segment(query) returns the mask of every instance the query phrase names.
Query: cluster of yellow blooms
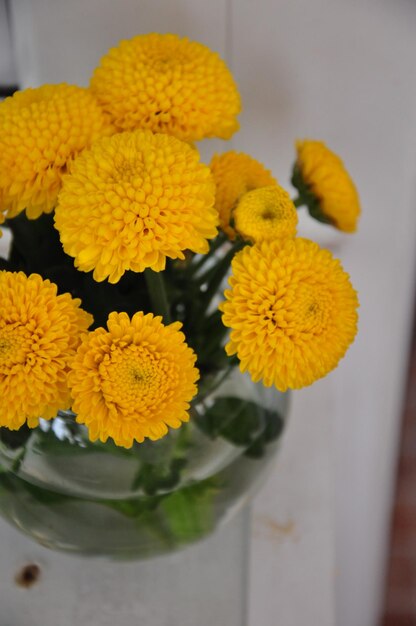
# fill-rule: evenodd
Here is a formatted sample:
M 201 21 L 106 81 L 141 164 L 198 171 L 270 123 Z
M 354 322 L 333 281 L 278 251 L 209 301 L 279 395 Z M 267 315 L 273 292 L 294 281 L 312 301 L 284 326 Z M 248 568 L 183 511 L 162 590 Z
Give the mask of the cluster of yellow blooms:
M 220 57 L 201 44 L 173 35 L 150 34 L 133 38 L 110 50 L 94 73 L 89 89 L 62 84 L 20 91 L 0 104 L 0 224 L 25 212 L 30 220 L 52 211 L 63 249 L 81 272 L 93 272 L 94 281 L 118 283 L 125 272 L 164 271 L 168 259 L 189 262 L 190 253 L 206 254 L 220 229 L 229 242 L 240 242 L 241 251 L 235 254 L 225 300 L 220 306 L 223 324 L 232 330 L 226 352 L 239 358 L 241 371 L 248 371 L 254 380 L 282 390 L 306 386 L 334 369 L 356 335 L 358 299 L 348 277 L 337 260 L 315 243 L 296 237 L 297 213 L 294 201 L 262 164 L 249 155 L 230 151 L 213 157 L 210 167 L 201 163 L 196 149 L 188 143 L 210 137 L 228 138 L 237 130 L 240 99 L 233 77 Z M 59 409 L 73 408 L 78 422 L 87 425 L 91 440 L 112 438 L 117 445 L 128 447 L 147 438 L 157 439 L 189 419 L 188 408 L 197 391 L 197 355 L 185 342 L 180 322 L 167 323 L 150 313 L 111 313 L 106 328 L 87 331 L 94 319 L 68 294 L 57 295 L 57 287 L 37 274 L 0 271 L 0 425 L 13 429 L 54 417 Z M 301 201 L 318 209 L 325 220 L 347 232 L 355 231 L 359 210 L 358 194 L 340 159 L 321 142 L 305 141 L 297 143 L 296 181 Z

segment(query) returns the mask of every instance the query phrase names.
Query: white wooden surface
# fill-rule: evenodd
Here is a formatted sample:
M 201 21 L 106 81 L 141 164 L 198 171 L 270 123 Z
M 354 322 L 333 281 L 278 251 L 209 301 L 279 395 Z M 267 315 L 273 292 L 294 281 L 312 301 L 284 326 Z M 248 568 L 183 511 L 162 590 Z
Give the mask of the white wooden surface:
M 244 511 L 233 524 L 219 531 L 218 535 L 182 552 L 138 563 L 112 563 L 106 560 L 77 558 L 63 554 L 53 554 L 37 545 L 10 527 L 1 524 L 0 611 L 0 626 L 173 626 L 220 625 L 241 626 L 246 623 L 246 603 L 242 593 L 246 586 L 247 569 L 245 544 L 248 532 L 248 516 Z M 27 563 L 36 563 L 41 571 L 40 580 L 29 589 L 16 586 L 15 577 Z M 233 554 L 233 559 L 225 557 Z
M 12 45 L 8 13 L 6 8 L 6 4 L 4 0 L 0 0 L 0 85 L 5 86 L 15 84 L 16 78 L 16 69 Z
M 217 50 L 231 62 L 243 95 L 242 129 L 233 142 L 235 147 L 251 153 L 269 165 L 282 183 L 288 183 L 288 165 L 293 160 L 293 138 L 301 136 L 322 138 L 343 156 L 360 189 L 364 213 L 357 237 L 341 236 L 325 226 L 320 229 L 304 218 L 301 233 L 318 235 L 318 239 L 331 245 L 351 273 L 361 299 L 360 335 L 344 363 L 327 379 L 296 395 L 283 449 L 272 476 L 254 503 L 251 532 L 244 534 L 244 516 L 208 543 L 191 549 L 166 562 L 168 574 L 159 562 L 113 567 L 103 561 L 85 562 L 41 550 L 1 524 L 0 580 L 1 626 L 56 625 L 57 607 L 61 608 L 59 623 L 84 623 L 93 626 L 114 622 L 121 626 L 141 617 L 146 626 L 190 624 L 244 624 L 244 603 L 248 597 L 248 626 L 300 626 L 376 626 L 380 609 L 402 386 L 409 334 L 415 263 L 416 82 L 414 77 L 416 4 L 405 0 L 211 0 L 121 0 L 116 4 L 110 0 L 12 0 L 18 70 L 24 86 L 57 81 L 85 82 L 101 54 L 121 38 L 152 30 L 177 32 L 201 40 Z M 33 555 L 41 559 L 45 574 L 36 591 L 13 590 L 12 580 L 16 568 Z M 174 616 L 169 611 L 171 570 L 177 577 Z M 27 614 L 30 598 L 49 598 L 50 610 L 35 599 L 30 619 Z M 198 598 L 208 585 L 214 585 L 206 603 Z M 79 594 L 79 581 L 91 580 L 86 593 Z M 146 592 L 160 580 L 161 596 Z M 245 564 L 250 533 L 249 567 Z M 125 602 L 117 603 L 117 588 Z M 97 609 L 104 602 L 105 613 Z
M 286 184 L 287 164 L 291 157 L 293 137 L 321 137 L 344 157 L 360 191 L 364 213 L 357 236 L 335 235 L 329 227 L 309 226 L 304 219 L 303 230 L 330 244 L 351 274 L 361 300 L 359 337 L 339 369 L 319 384 L 295 396 L 293 420 L 278 472 L 259 496 L 254 507 L 254 522 L 264 515 L 281 523 L 293 519 L 295 529 L 274 550 L 254 536 L 251 561 L 252 578 L 250 620 L 253 626 L 272 626 L 272 616 L 282 615 L 284 625 L 318 624 L 331 593 L 335 589 L 336 619 L 332 621 L 326 612 L 324 622 L 341 626 L 375 626 L 382 610 L 386 552 L 403 385 L 415 280 L 416 206 L 416 75 L 416 3 L 403 1 L 297 0 L 275 2 L 235 0 L 233 15 L 233 62 L 246 106 L 238 146 L 263 158 Z M 331 530 L 335 532 L 336 560 L 328 575 Z M 332 482 L 335 525 L 331 529 L 329 483 Z M 331 440 L 329 419 L 335 430 Z

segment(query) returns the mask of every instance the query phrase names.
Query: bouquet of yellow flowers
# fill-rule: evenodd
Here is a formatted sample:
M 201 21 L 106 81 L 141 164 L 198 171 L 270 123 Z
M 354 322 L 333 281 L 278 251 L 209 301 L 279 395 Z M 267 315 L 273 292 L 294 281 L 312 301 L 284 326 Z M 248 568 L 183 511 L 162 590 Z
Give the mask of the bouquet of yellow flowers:
M 0 221 L 12 234 L 8 259 L 0 259 L 0 504 L 1 513 L 49 547 L 121 555 L 140 555 L 177 546 L 208 533 L 255 480 L 241 480 L 246 462 L 265 466 L 282 431 L 283 419 L 273 396 L 262 398 L 263 386 L 283 392 L 311 384 L 335 368 L 356 335 L 358 299 L 347 274 L 332 254 L 311 241 L 296 237 L 297 207 L 305 205 L 313 217 L 349 233 L 355 230 L 360 210 L 357 192 L 341 160 L 320 141 L 298 141 L 292 181 L 299 195 L 293 200 L 264 165 L 249 155 L 232 151 L 215 155 L 209 165 L 202 163 L 194 142 L 213 137 L 228 139 L 237 131 L 241 101 L 233 77 L 220 57 L 203 45 L 168 33 L 137 36 L 110 50 L 94 73 L 88 88 L 59 84 L 20 91 L 0 103 Z M 39 523 L 47 517 L 49 532 Z

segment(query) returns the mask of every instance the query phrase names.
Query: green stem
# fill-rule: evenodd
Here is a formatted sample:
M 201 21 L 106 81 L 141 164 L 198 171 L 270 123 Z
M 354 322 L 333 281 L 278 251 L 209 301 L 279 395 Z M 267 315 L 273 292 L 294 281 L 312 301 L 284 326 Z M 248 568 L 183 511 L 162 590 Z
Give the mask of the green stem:
M 198 394 L 195 400 L 196 404 L 203 402 L 218 388 L 219 388 L 228 377 L 234 370 L 236 364 L 231 361 L 226 369 L 210 384 L 206 384 L 207 383 L 203 380 L 199 387 Z
M 227 241 L 227 237 L 223 233 L 219 233 L 219 235 L 215 239 L 210 242 L 210 247 L 209 251 L 200 258 L 197 262 L 190 265 L 188 269 L 188 273 L 192 276 L 197 273 L 206 262 L 207 260 L 211 258 L 214 253 Z
M 232 246 L 226 253 L 222 258 L 218 259 L 218 262 L 207 270 L 205 273 L 199 276 L 195 279 L 197 283 L 201 285 L 207 283 L 211 281 L 213 276 L 221 273 L 224 275 L 223 269 L 227 270 L 229 267 L 232 259 L 236 253 L 244 247 L 248 243 L 239 238 Z
M 304 205 L 305 205 L 304 199 L 300 196 L 295 197 L 297 198 L 292 199 L 293 202 L 296 208 L 298 208 Z
M 220 262 L 198 279 L 198 282 L 202 285 L 206 283 L 208 285 L 206 291 L 202 292 L 200 304 L 205 312 L 225 277 L 229 269 L 231 261 L 235 254 L 245 246 L 246 242 L 240 240 L 233 245 L 233 246 L 220 261 Z
M 171 320 L 169 305 L 167 297 L 165 285 L 162 272 L 156 272 L 148 268 L 144 273 L 148 290 L 154 313 L 162 316 L 165 324 L 169 324 Z
M 23 447 L 21 451 L 14 460 L 12 465 L 11 470 L 14 474 L 18 474 L 22 464 L 25 458 L 27 450 L 25 445 L 25 447 Z

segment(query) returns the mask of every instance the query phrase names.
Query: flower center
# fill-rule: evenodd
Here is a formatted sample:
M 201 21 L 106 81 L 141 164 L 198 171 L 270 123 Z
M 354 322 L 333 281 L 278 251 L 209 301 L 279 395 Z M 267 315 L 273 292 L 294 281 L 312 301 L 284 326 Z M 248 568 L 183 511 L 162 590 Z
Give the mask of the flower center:
M 0 355 L 4 355 L 10 349 L 12 345 L 9 339 L 4 337 L 2 339 L 0 336 Z
M 267 221 L 272 221 L 277 219 L 282 219 L 284 216 L 282 211 L 279 211 L 277 207 L 267 207 L 260 213 L 259 217 Z
M 319 334 L 324 332 L 330 320 L 332 305 L 330 294 L 321 286 L 310 284 L 299 284 L 295 290 L 291 290 L 278 297 L 274 294 L 262 294 L 261 302 L 254 305 L 260 313 L 261 323 L 267 333 L 272 333 L 277 330 L 289 336 L 305 333 Z
M 113 351 L 109 359 L 103 361 L 100 367 L 102 386 L 106 399 L 135 412 L 138 406 L 144 405 L 151 405 L 157 401 L 160 390 L 163 385 L 163 369 L 157 356 L 145 347 L 138 345 L 131 345 L 124 348 L 119 348 Z
M 0 330 L 0 366 L 6 367 L 10 367 L 15 364 L 25 362 L 28 349 L 28 342 L 30 339 L 27 332 L 23 327 L 11 328 L 10 326 Z
M 316 334 L 322 333 L 327 327 L 330 317 L 332 309 L 332 305 L 330 295 L 323 286 L 307 285 L 299 285 L 296 291 L 296 313 L 293 317 L 291 326 L 295 327 L 300 332 L 304 332 Z
M 124 366 L 124 372 L 129 381 L 130 385 L 134 388 L 140 389 L 140 392 L 146 392 L 151 388 L 157 374 L 154 367 L 148 364 L 135 362 L 131 363 L 127 362 Z
M 166 57 L 162 57 L 160 58 L 155 60 L 152 65 L 152 69 L 156 72 L 159 73 L 163 73 L 169 70 L 175 63 L 172 62 L 172 59 Z
M 142 174 L 143 170 L 143 161 L 138 154 L 133 158 L 128 158 L 124 155 L 116 154 L 114 160 L 114 170 L 111 177 L 117 184 L 122 181 L 129 182 L 133 179 Z

